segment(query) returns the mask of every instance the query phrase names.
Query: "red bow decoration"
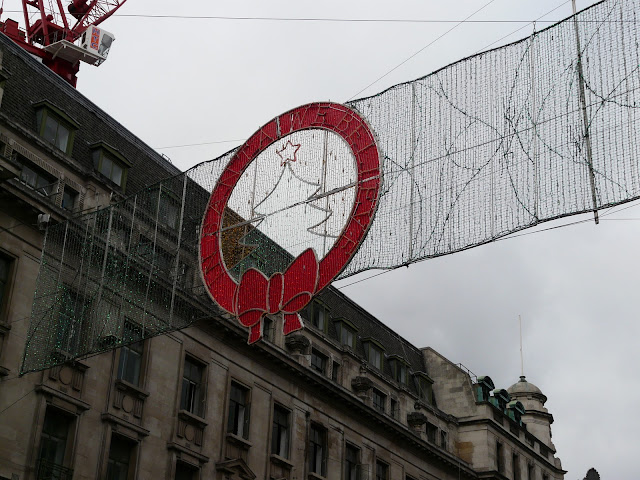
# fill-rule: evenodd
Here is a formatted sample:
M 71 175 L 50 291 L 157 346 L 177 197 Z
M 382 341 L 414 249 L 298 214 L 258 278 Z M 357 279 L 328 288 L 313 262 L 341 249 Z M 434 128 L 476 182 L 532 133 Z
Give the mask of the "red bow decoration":
M 236 299 L 236 313 L 241 324 L 250 328 L 248 344 L 252 344 L 262 337 L 262 319 L 265 314 L 276 314 L 280 312 L 284 312 L 284 320 L 283 333 L 286 335 L 303 327 L 302 320 L 298 312 L 310 302 L 317 286 L 318 278 L 319 264 L 313 249 L 309 248 L 296 258 L 283 273 L 274 273 L 269 279 L 260 271 L 252 268 L 246 271 L 242 276 L 238 287 Z

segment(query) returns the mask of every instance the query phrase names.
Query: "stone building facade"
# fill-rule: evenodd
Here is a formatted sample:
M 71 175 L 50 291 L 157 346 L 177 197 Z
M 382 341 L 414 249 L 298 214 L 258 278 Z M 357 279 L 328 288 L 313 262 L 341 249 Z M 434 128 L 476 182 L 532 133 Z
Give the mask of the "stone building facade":
M 336 289 L 328 288 L 305 312 L 307 329 L 284 338 L 276 318 L 268 323 L 264 340 L 248 347 L 245 332 L 232 318 L 219 314 L 179 331 L 130 344 L 90 358 L 68 362 L 45 371 L 19 376 L 44 238 L 42 213 L 55 223 L 117 201 L 151 183 L 178 173 L 177 169 L 87 99 L 0 34 L 0 479 L 22 480 L 41 479 L 285 479 L 398 480 L 479 478 L 525 480 L 558 480 L 565 476 L 551 440 L 552 416 L 544 409 L 545 395 L 523 379 L 508 390 L 496 389 L 490 377 L 478 377 L 429 348 L 416 348 Z M 136 326 L 124 324 L 124 328 L 134 339 Z

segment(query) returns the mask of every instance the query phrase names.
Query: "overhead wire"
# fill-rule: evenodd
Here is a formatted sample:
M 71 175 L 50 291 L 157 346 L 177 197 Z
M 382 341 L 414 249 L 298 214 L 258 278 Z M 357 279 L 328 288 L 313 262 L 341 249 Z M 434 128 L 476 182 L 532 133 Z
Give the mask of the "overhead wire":
M 16 400 L 10 404 L 2 410 L 0 410 L 0 415 L 9 409 L 27 396 L 31 393 L 35 391 L 36 387 L 34 387 Z
M 129 18 L 169 19 L 188 20 L 210 20 L 233 21 L 302 22 L 356 23 L 393 23 L 416 24 L 439 24 L 456 23 L 491 24 L 516 23 L 530 24 L 531 20 L 517 19 L 493 19 L 471 20 L 445 19 L 405 18 L 351 18 L 329 17 L 301 17 L 267 16 L 229 15 L 201 15 L 179 14 L 158 14 L 136 13 L 114 13 L 111 17 Z M 606 23 L 636 23 L 636 20 L 610 20 Z M 3 13 L 23 13 L 23 10 L 3 10 Z M 541 20 L 545 23 L 556 23 L 561 20 Z M 593 20 L 578 20 L 579 23 L 589 23 Z
M 146 14 L 114 14 L 113 17 L 119 17 L 173 19 L 198 20 L 218 20 L 241 21 L 311 22 L 355 23 L 414 23 L 421 24 L 428 23 L 432 24 L 445 23 L 471 23 L 484 24 L 507 23 L 522 23 L 529 24 L 530 20 L 508 19 L 466 20 L 446 19 L 410 19 L 402 18 L 398 19 L 386 18 L 348 18 L 314 17 L 273 17 L 239 16 L 199 15 Z M 556 23 L 560 20 L 547 20 L 543 23 Z M 610 21 L 610 23 L 621 23 L 621 21 Z
M 297 18 L 275 17 L 244 17 L 210 16 L 203 17 L 195 16 L 180 16 L 180 18 L 199 18 L 249 20 L 298 21 L 371 22 L 434 23 L 458 23 L 456 25 L 396 66 L 378 78 L 354 95 L 347 101 L 353 100 L 358 95 L 363 92 L 429 47 L 463 23 L 524 23 L 524 25 L 478 50 L 477 53 L 487 49 L 499 42 L 511 36 L 529 25 L 537 22 L 552 23 L 557 23 L 557 20 L 542 20 L 543 18 L 559 9 L 563 6 L 570 2 L 570 0 L 563 1 L 557 6 L 534 20 L 471 20 L 471 18 L 496 0 L 492 0 L 474 12 L 465 19 L 460 21 L 448 20 L 404 19 L 349 19 L 327 18 Z M 238 142 L 242 142 L 247 139 L 240 139 L 236 140 L 222 140 L 207 142 L 193 143 L 178 145 L 172 145 L 160 147 L 155 147 L 156 150 L 167 149 L 180 148 Z M 117 14 L 113 16 L 132 16 L 137 14 Z M 162 15 L 157 18 L 169 18 L 172 16 L 166 15 Z
M 420 49 L 403 61 L 369 84 L 348 99 L 351 100 L 393 72 L 426 49 L 454 30 L 494 2 L 496 0 L 491 0 L 458 23 Z
M 550 22 L 542 20 L 544 17 L 557 10 L 571 1 L 572 0 L 568 0 L 562 2 L 556 7 L 532 21 L 527 22 L 526 24 L 521 27 L 498 39 L 491 43 L 476 51 L 476 54 L 488 49 L 494 45 L 511 36 L 516 33 L 525 28 L 530 24 L 540 23 L 545 22 Z M 551 23 L 556 23 L 555 21 Z
M 224 140 L 205 142 L 176 145 L 172 145 L 159 147 L 153 147 L 157 150 L 166 149 L 179 148 L 186 147 L 199 146 L 228 143 L 243 142 L 247 139 L 236 139 L 232 140 Z

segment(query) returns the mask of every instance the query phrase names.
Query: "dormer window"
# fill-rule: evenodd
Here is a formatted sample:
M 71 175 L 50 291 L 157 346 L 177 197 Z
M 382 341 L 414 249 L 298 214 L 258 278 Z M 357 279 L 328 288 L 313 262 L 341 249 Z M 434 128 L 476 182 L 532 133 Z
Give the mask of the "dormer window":
M 157 214 L 157 219 L 159 223 L 173 230 L 178 230 L 180 218 L 180 200 L 178 196 L 162 185 L 161 187 L 151 189 L 145 197 L 147 213 L 155 219 Z
M 366 360 L 373 366 L 378 369 L 382 371 L 383 370 L 384 350 L 384 346 L 374 339 L 371 338 L 363 340 L 364 351 Z
M 102 142 L 90 146 L 94 152 L 92 153 L 94 168 L 101 175 L 120 187 L 124 190 L 126 182 L 127 172 L 128 168 L 134 166 L 129 161 L 116 150 Z
M 335 320 L 335 323 L 338 339 L 342 345 L 346 346 L 352 349 L 355 349 L 356 343 L 356 335 L 357 329 L 354 324 L 343 318 L 339 318 Z
M 508 403 L 510 402 L 511 398 L 510 394 L 504 389 L 494 389 L 492 392 L 493 396 L 489 399 L 492 404 L 497 407 L 500 411 L 506 412 L 506 408 Z
M 45 140 L 67 154 L 71 154 L 75 132 L 79 128 L 79 124 L 57 107 L 47 101 L 43 101 L 35 104 L 37 125 L 39 135 Z
M 490 394 L 495 388 L 494 384 L 492 380 L 489 376 L 482 376 L 478 378 L 476 386 L 476 398 L 478 402 L 484 401 L 488 401 L 490 397 Z
M 415 372 L 414 376 L 418 393 L 418 397 L 424 402 L 428 404 L 433 404 L 433 380 L 424 372 Z
M 399 383 L 403 385 L 407 385 L 408 381 L 408 365 L 406 361 L 402 358 L 394 354 L 389 360 L 392 373 L 394 379 Z
M 328 321 L 329 317 L 328 310 L 323 304 L 317 301 L 314 301 L 305 308 L 303 316 L 316 328 L 324 332 L 327 332 Z

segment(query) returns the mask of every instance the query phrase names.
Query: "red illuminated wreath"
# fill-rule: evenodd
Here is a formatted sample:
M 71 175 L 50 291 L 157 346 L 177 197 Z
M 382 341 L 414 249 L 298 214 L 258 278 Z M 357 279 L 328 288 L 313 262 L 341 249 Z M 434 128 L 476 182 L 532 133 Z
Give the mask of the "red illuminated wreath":
M 240 323 L 250 329 L 248 342 L 253 343 L 262 337 L 262 320 L 265 314 L 284 313 L 283 331 L 286 335 L 303 327 L 302 320 L 298 313 L 325 287 L 341 272 L 356 252 L 372 221 L 377 204 L 380 182 L 380 161 L 374 135 L 361 117 L 346 106 L 333 103 L 312 103 L 292 110 L 277 117 L 258 130 L 234 155 L 221 175 L 213 190 L 203 219 L 200 243 L 200 258 L 204 282 L 213 300 L 225 310 L 237 316 Z M 273 143 L 294 132 L 310 129 L 324 129 L 338 134 L 348 145 L 355 157 L 357 172 L 355 200 L 347 224 L 329 252 L 319 262 L 313 249 L 307 248 L 281 273 L 275 273 L 269 278 L 253 267 L 245 272 L 238 283 L 230 276 L 222 255 L 221 234 L 224 210 L 239 179 L 256 157 Z

